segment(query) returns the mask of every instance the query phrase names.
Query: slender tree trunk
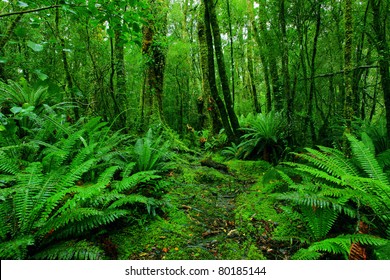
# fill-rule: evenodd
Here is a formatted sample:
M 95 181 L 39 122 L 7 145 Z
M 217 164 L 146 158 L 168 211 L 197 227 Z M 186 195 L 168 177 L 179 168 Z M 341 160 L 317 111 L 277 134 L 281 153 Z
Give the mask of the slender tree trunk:
M 321 22 L 321 3 L 317 1 L 315 10 L 316 14 L 316 26 L 314 38 L 313 43 L 313 47 L 310 65 L 310 80 L 309 99 L 308 108 L 307 119 L 305 127 L 307 127 L 310 131 L 312 143 L 316 143 L 317 139 L 316 138 L 316 134 L 314 121 L 313 106 L 314 106 L 313 101 L 315 94 L 316 87 L 315 85 L 315 81 L 316 65 L 315 65 L 317 50 L 317 45 L 320 32 Z
M 353 67 L 352 62 L 352 48 L 353 30 L 352 7 L 352 0 L 345 0 L 345 36 L 344 59 L 344 68 L 345 90 L 344 115 L 346 122 L 346 132 L 350 132 L 352 128 L 352 120 L 355 115 L 353 106 L 355 99 L 353 95 L 353 82 L 352 71 Z
M 279 9 L 280 7 L 279 14 L 280 28 L 282 36 L 281 48 L 282 52 L 282 62 L 283 84 L 283 88 L 286 99 L 286 110 L 288 126 L 287 139 L 290 145 L 294 144 L 293 143 L 293 135 L 292 130 L 294 126 L 293 121 L 293 116 L 294 100 L 293 95 L 291 91 L 290 85 L 289 62 L 289 51 L 287 33 L 287 26 L 285 13 L 286 11 L 285 4 L 285 0 L 280 0 L 279 5 L 280 3 Z
M 248 30 L 248 34 L 247 55 L 247 63 L 249 76 L 249 80 L 250 92 L 253 99 L 254 109 L 254 114 L 261 113 L 261 107 L 258 100 L 257 91 L 256 86 L 254 80 L 254 72 L 253 59 L 252 38 L 252 34 L 251 30 Z
M 215 101 L 222 123 L 229 141 L 232 142 L 236 142 L 236 137 L 231 127 L 227 110 L 224 103 L 219 95 L 217 86 L 216 81 L 214 60 L 213 37 L 212 38 L 210 19 L 206 3 L 203 0 L 201 9 L 203 14 L 205 35 L 207 49 L 207 53 L 202 55 L 207 55 L 207 72 L 208 76 L 206 78 L 209 84 L 210 91 L 212 96 Z
M 266 90 L 266 111 L 267 113 L 271 111 L 272 109 L 272 103 L 271 90 L 269 74 L 269 70 L 268 61 L 265 55 L 264 54 L 264 44 L 261 39 L 260 36 L 255 20 L 255 18 L 253 10 L 253 4 L 252 0 L 247 0 L 247 6 L 250 24 L 251 26 L 250 30 L 248 31 L 251 35 L 253 33 L 254 38 L 257 44 L 260 49 L 260 60 L 263 67 L 264 79 Z M 248 44 L 251 44 L 250 40 Z
M 18 14 L 13 20 L 10 25 L 9 25 L 5 34 L 1 37 L 0 38 L 0 57 L 5 55 L 4 48 L 7 43 L 10 39 L 14 31 L 21 19 L 23 14 Z M 5 77 L 4 67 L 3 69 L 4 64 L 2 63 L 0 63 L 0 80 L 7 80 L 6 75 Z
M 72 102 L 76 102 L 76 98 L 74 92 L 74 87 L 70 69 L 69 66 L 66 51 L 66 47 L 64 38 L 61 36 L 60 31 L 60 20 L 59 7 L 56 7 L 55 20 L 56 36 L 59 41 L 61 48 L 61 52 L 62 58 L 65 74 L 65 80 L 66 88 L 65 90 L 70 93 L 70 95 Z M 74 106 L 73 111 L 75 119 L 79 119 L 80 116 L 79 111 L 78 105 Z
M 224 60 L 222 47 L 221 36 L 218 23 L 214 4 L 209 1 L 205 1 L 205 5 L 206 9 L 205 15 L 209 17 L 209 21 L 212 31 L 214 42 L 215 54 L 218 67 L 218 70 L 221 83 L 224 100 L 226 105 L 226 109 L 234 137 L 234 142 L 236 142 L 240 135 L 239 128 L 239 124 L 238 119 L 234 111 L 234 109 L 227 75 Z
M 215 134 L 219 133 L 223 126 L 220 117 L 218 113 L 219 109 L 216 105 L 211 89 L 209 81 L 210 74 L 209 71 L 209 53 L 206 37 L 206 29 L 204 15 L 204 5 L 202 2 L 201 12 L 198 18 L 198 26 L 197 24 L 198 32 L 198 36 L 200 52 L 200 61 L 202 76 L 202 86 L 203 92 L 202 96 L 198 100 L 198 107 L 203 106 L 204 103 L 206 103 L 207 111 L 209 115 L 211 122 L 211 131 Z M 224 108 L 221 110 L 225 110 Z M 197 110 L 200 111 L 200 109 Z
M 389 48 L 386 39 L 386 32 L 388 13 L 386 17 L 382 16 L 382 9 L 384 14 L 389 12 L 389 5 L 380 0 L 370 0 L 371 5 L 373 13 L 373 27 L 375 35 L 376 40 L 375 44 L 379 55 L 379 69 L 381 78 L 381 82 L 383 93 L 386 112 L 386 121 L 387 135 L 390 139 L 390 57 Z M 380 20 L 383 19 L 383 22 Z
M 226 0 L 227 10 L 228 15 L 229 35 L 230 51 L 231 71 L 231 81 L 232 95 L 232 99 L 233 105 L 234 107 L 235 99 L 235 67 L 234 58 L 233 39 L 232 25 L 231 18 L 230 4 L 229 1 L 231 0 Z

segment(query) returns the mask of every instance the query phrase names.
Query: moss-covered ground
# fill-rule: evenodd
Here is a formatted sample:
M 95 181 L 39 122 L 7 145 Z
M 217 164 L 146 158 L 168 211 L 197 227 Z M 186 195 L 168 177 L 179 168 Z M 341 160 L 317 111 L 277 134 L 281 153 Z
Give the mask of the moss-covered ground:
M 192 260 L 201 259 L 211 260 L 248 259 L 282 259 L 288 257 L 290 244 L 278 241 L 273 236 L 277 236 L 277 229 L 290 224 L 286 217 L 278 213 L 273 204 L 264 194 L 261 179 L 264 172 L 270 167 L 268 163 L 260 161 L 245 161 L 233 160 L 225 162 L 220 158 L 212 159 L 228 166 L 228 172 L 201 165 L 199 159 L 195 158 L 182 164 L 166 176 L 171 185 L 163 197 L 163 206 L 160 213 L 152 218 L 148 218 L 122 230 L 111 236 L 111 241 L 116 249 L 118 259 L 188 259 Z

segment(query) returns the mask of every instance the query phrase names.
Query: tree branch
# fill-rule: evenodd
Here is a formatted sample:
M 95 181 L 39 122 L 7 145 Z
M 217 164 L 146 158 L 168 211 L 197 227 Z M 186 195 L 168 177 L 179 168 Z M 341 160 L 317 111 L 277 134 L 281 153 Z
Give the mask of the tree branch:
M 345 70 L 341 70 L 336 72 L 330 73 L 326 73 L 317 75 L 312 78 L 324 78 L 333 76 L 343 74 L 345 73 Z M 363 65 L 361 66 L 355 67 L 355 68 L 348 71 L 346 72 L 351 72 L 360 69 L 364 69 L 379 68 L 379 66 L 375 65 Z M 310 78 L 306 78 L 307 81 Z M 300 79 L 301 81 L 306 79 Z
M 34 9 L 26 10 L 17 11 L 3 14 L 0 14 L 0 18 L 15 15 L 19 15 L 29 13 L 37 12 L 39 11 L 51 9 L 61 7 L 61 5 L 50 5 L 52 6 L 48 6 Z

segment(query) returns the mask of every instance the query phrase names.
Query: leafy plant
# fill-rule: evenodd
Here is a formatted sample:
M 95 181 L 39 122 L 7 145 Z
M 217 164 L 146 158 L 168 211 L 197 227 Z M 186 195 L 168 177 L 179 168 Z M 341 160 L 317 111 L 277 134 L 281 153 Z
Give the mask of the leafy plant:
M 290 202 L 282 208 L 293 217 L 304 222 L 308 238 L 304 241 L 310 243 L 309 247 L 298 252 L 295 257 L 299 259 L 304 255 L 308 258 L 317 258 L 321 256 L 319 252 L 323 251 L 334 254 L 341 254 L 347 258 L 352 242 L 358 242 L 363 245 L 383 245 L 388 241 L 370 235 L 364 236 L 360 234 L 354 234 L 355 225 L 350 223 L 349 236 L 342 235 L 329 239 L 328 236 L 333 228 L 336 233 L 342 222 L 349 221 L 345 217 L 356 220 L 356 224 L 360 223 L 367 224 L 374 230 L 375 234 L 385 238 L 389 238 L 390 186 L 387 177 L 375 157 L 375 151 L 373 143 L 367 135 L 363 133 L 361 142 L 351 135 L 347 135 L 352 151 L 352 158 L 346 157 L 341 151 L 331 148 L 319 146 L 317 150 L 310 148 L 306 148 L 307 153 L 295 154 L 295 156 L 304 160 L 306 162 L 287 162 L 283 164 L 293 168 L 291 176 L 279 170 L 279 176 L 288 184 L 288 190 L 282 193 L 277 191 L 273 196 L 277 199 Z
M 134 158 L 136 162 L 136 171 L 160 170 L 164 170 L 170 167 L 166 162 L 169 158 L 169 141 L 163 141 L 162 136 L 155 138 L 153 137 L 153 133 L 150 128 L 143 138 L 138 138 L 134 146 Z
M 19 144 L 0 147 L 0 247 L 0 258 L 5 259 L 26 259 L 30 258 L 65 259 L 69 258 L 84 259 L 104 259 L 104 251 L 91 240 L 91 232 L 97 233 L 108 225 L 118 221 L 134 222 L 144 213 L 152 214 L 161 203 L 142 189 L 150 185 L 155 186 L 160 178 L 154 171 L 135 172 L 136 163 L 131 161 L 129 153 L 118 146 L 129 138 L 119 132 L 111 133 L 106 123 L 100 121 L 100 118 L 94 118 L 85 123 L 80 122 L 74 125 L 64 125 L 57 121 L 56 115 L 45 117 L 42 127 L 36 127 L 37 133 L 28 135 L 27 139 L 31 139 L 26 145 L 32 150 L 40 152 L 25 158 L 21 152 L 26 146 Z M 74 251 L 69 250 L 70 245 L 74 246 Z M 50 140 L 49 142 L 40 139 Z
M 283 138 L 284 140 L 284 131 L 286 127 L 286 122 L 281 113 L 279 112 L 272 111 L 267 114 L 260 113 L 254 116 L 249 114 L 246 118 L 240 118 L 241 126 L 244 133 L 241 142 L 238 146 L 239 152 L 237 156 L 244 159 L 249 158 L 256 158 L 261 156 L 263 160 L 270 162 L 277 162 L 284 149 Z

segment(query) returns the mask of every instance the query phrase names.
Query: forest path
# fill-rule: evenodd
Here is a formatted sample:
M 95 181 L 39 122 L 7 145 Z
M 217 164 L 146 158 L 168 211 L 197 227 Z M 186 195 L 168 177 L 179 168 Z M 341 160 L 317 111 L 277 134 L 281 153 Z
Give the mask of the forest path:
M 267 209 L 263 211 L 260 207 L 273 208 L 269 205 L 258 202 L 262 201 L 260 181 L 262 173 L 269 165 L 263 162 L 235 161 L 226 162 L 228 171 L 200 165 L 198 160 L 182 166 L 170 174 L 171 187 L 169 192 L 163 198 L 166 205 L 163 209 L 164 214 L 157 216 L 154 220 L 143 225 L 129 228 L 112 238 L 118 246 L 119 258 L 124 259 L 259 259 L 269 258 L 266 253 L 273 253 L 274 249 L 270 249 L 271 244 L 266 235 L 273 229 L 272 217 L 275 213 Z

